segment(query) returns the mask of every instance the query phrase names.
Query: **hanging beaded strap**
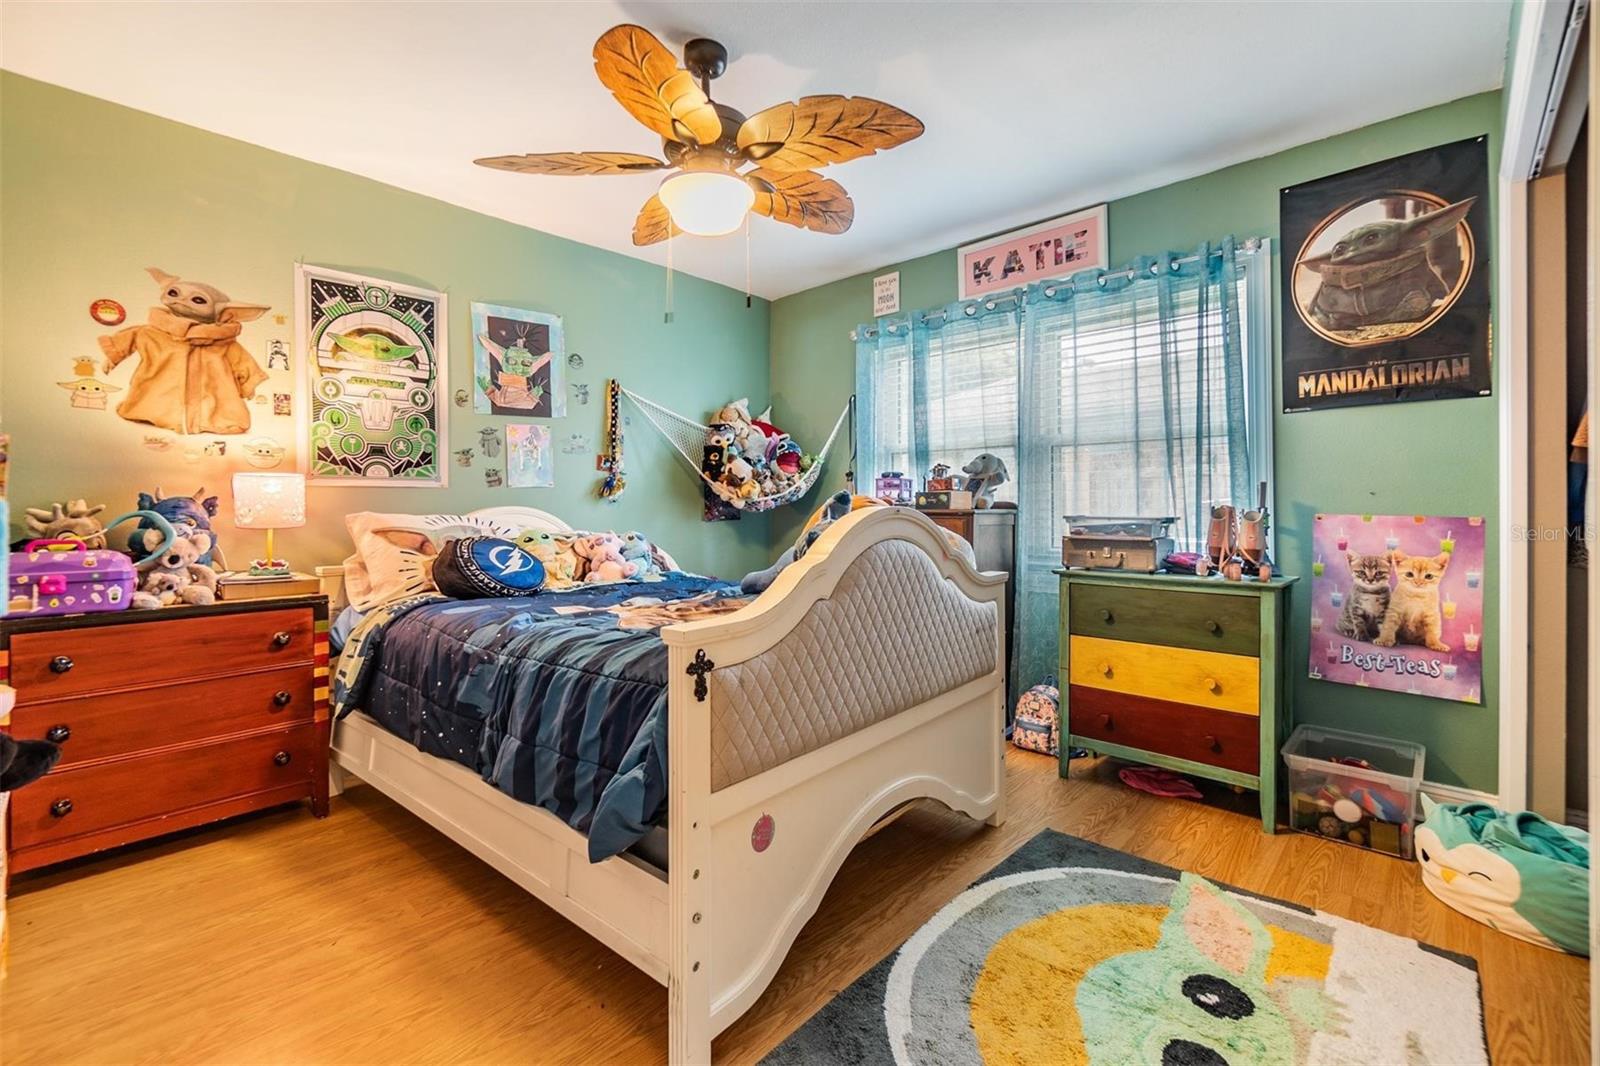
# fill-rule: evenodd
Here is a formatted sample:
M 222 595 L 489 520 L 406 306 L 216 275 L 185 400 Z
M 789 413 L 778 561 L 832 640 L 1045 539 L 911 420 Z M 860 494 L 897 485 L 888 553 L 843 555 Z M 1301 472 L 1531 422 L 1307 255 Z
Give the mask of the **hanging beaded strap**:
M 605 475 L 598 490 L 599 498 L 613 503 L 619 499 L 625 487 L 623 468 L 623 428 L 620 413 L 621 387 L 615 378 L 607 380 L 605 417 L 606 449 L 600 461 L 600 466 Z

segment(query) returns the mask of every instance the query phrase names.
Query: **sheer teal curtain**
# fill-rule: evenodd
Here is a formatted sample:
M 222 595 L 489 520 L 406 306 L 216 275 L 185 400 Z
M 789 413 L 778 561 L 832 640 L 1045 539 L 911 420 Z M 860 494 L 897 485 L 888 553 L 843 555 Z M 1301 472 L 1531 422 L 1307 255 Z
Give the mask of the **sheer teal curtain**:
M 994 452 L 1015 472 L 1017 461 L 1017 408 L 1021 301 L 1016 295 L 986 301 L 959 303 L 930 311 L 882 319 L 856 329 L 859 483 L 869 492 L 873 476 L 894 469 L 920 479 L 934 463 L 945 463 L 957 469 L 982 452 Z M 1002 486 L 996 498 L 1015 501 L 1015 480 Z
M 1057 612 L 1062 516 L 1069 514 L 1174 516 L 1179 547 L 1194 548 L 1204 534 L 1206 510 L 1216 501 L 1244 505 L 1252 499 L 1240 300 L 1244 282 L 1231 238 L 1192 251 L 1138 259 L 1119 272 L 1091 271 L 1029 290 L 1022 345 L 1019 484 L 1018 665 L 1020 679 L 1032 679 L 1054 671 L 1057 651 Z

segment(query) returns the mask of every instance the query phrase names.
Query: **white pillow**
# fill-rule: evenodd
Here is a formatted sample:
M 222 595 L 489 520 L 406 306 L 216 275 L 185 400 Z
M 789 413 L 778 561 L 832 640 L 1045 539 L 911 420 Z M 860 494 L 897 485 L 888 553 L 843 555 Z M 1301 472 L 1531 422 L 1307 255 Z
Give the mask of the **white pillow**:
M 447 540 L 463 537 L 485 535 L 514 539 L 520 530 L 505 521 L 489 517 L 455 514 L 392 514 L 361 512 L 347 515 L 346 524 L 356 551 L 344 563 L 344 585 L 350 603 L 362 612 L 399 597 L 433 590 L 432 561 Z

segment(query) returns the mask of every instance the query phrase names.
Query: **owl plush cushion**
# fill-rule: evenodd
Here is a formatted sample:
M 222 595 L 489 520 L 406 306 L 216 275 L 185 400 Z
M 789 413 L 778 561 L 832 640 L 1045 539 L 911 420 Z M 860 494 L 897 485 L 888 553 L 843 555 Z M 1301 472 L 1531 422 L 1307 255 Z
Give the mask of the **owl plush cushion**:
M 1416 854 L 1425 887 L 1442 902 L 1501 932 L 1544 946 L 1588 956 L 1588 834 L 1578 829 L 1556 825 L 1530 812 L 1507 814 L 1485 804 L 1437 805 L 1424 794 L 1422 800 L 1426 822 L 1415 831 Z

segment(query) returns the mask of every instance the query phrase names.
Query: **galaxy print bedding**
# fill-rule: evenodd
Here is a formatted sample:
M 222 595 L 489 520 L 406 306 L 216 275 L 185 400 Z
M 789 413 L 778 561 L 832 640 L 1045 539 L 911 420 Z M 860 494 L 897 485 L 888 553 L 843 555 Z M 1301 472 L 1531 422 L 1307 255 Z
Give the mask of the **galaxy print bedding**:
M 358 708 L 419 750 L 460 763 L 518 801 L 543 807 L 589 838 L 589 859 L 596 862 L 624 851 L 665 817 L 667 793 L 667 650 L 658 633 L 661 626 L 735 611 L 749 602 L 734 584 L 673 571 L 663 581 L 585 586 L 524 597 L 457 601 L 430 593 L 397 600 L 372 610 L 350 634 L 332 685 L 333 711 L 339 719 Z

